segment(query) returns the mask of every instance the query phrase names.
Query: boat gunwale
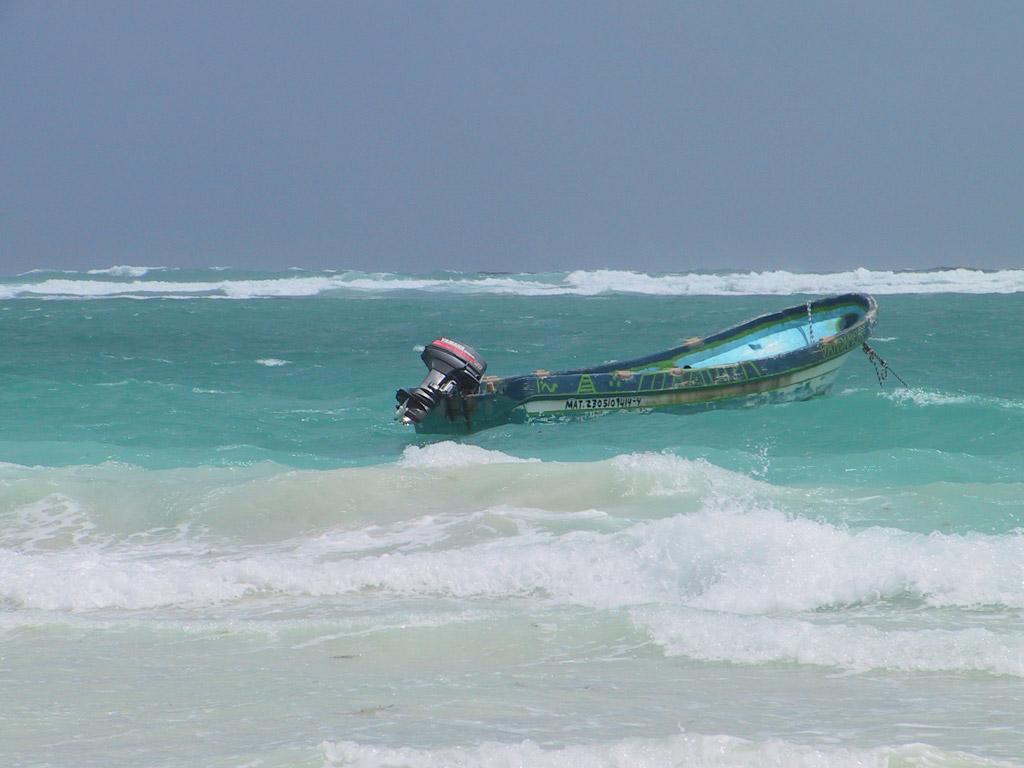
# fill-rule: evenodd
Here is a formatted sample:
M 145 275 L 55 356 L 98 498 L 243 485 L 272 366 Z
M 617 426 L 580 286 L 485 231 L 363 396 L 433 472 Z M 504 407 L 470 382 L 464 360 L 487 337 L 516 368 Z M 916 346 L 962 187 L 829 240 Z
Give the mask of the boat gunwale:
M 797 374 L 822 365 L 833 360 L 844 358 L 855 350 L 849 349 L 826 360 L 812 360 L 803 365 L 786 367 L 782 370 L 769 372 L 744 382 L 726 381 L 713 381 L 703 385 L 644 390 L 630 390 L 627 394 L 634 395 L 671 393 L 677 391 L 697 392 L 720 389 L 724 389 L 746 383 L 767 381 Z M 526 398 L 516 406 L 519 407 L 529 402 L 556 401 L 579 396 L 574 394 L 547 394 L 537 393 Z M 718 366 L 710 366 L 698 370 L 713 371 L 722 368 L 734 368 L 743 363 L 729 363 Z M 769 358 L 760 358 L 750 361 L 742 361 L 747 363 L 780 358 L 790 354 L 805 352 L 807 348 Z M 670 374 L 671 368 L 643 375 L 650 375 Z M 729 399 L 734 395 L 726 395 L 720 398 L 709 398 L 707 402 Z M 495 395 L 482 393 L 471 397 L 492 397 Z M 598 394 L 593 397 L 611 396 L 606 394 Z M 602 373 L 595 375 L 614 375 Z

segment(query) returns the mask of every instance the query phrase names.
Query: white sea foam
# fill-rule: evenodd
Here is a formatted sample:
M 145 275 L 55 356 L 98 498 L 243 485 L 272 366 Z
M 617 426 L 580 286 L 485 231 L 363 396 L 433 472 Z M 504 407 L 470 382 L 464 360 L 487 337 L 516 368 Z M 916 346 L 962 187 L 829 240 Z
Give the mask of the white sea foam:
M 118 265 L 107 268 L 88 269 L 86 274 L 93 275 L 109 275 L 115 277 L 141 277 L 152 271 L 163 271 L 167 267 L 148 267 L 124 265 Z
M 1017 633 L 999 633 L 976 627 L 961 629 L 887 629 L 869 625 L 832 624 L 786 617 L 744 616 L 683 608 L 643 608 L 633 610 L 632 616 L 669 655 L 682 655 L 700 660 L 745 663 L 781 662 L 831 666 L 857 671 L 883 668 L 907 671 L 978 671 L 1024 677 L 1024 637 Z
M 274 358 L 264 358 L 262 359 L 257 359 L 255 362 L 260 365 L 268 367 L 278 367 L 288 365 L 292 361 Z
M 508 743 L 486 742 L 477 746 L 423 749 L 366 745 L 350 741 L 324 742 L 321 746 L 327 766 L 349 766 L 353 768 L 510 768 L 515 765 L 536 768 L 660 768 L 664 766 L 683 766 L 693 768 L 1011 768 L 1012 763 L 989 760 L 960 752 L 950 752 L 922 744 L 913 744 L 889 747 L 859 748 L 830 745 L 802 745 L 777 739 L 753 741 L 722 735 L 681 734 L 661 739 L 633 738 L 604 743 L 544 748 L 533 742 Z
M 161 297 L 174 298 L 205 297 L 238 299 L 313 296 L 330 289 L 342 287 L 336 279 L 324 277 L 293 278 L 180 282 L 157 280 L 137 280 L 116 282 L 97 280 L 49 279 L 36 283 L 6 284 L 0 285 L 0 298 L 124 298 Z
M 851 291 L 864 291 L 879 294 L 971 293 L 1012 293 L 1024 291 L 1024 270 L 985 271 L 972 269 L 951 269 L 922 272 L 902 272 L 862 269 L 824 274 L 781 271 L 760 272 L 651 274 L 617 270 L 576 271 L 543 275 L 526 274 L 496 277 L 464 273 L 442 278 L 380 273 L 350 272 L 301 276 L 297 273 L 277 278 L 198 281 L 193 282 L 157 280 L 104 281 L 92 278 L 105 275 L 139 278 L 158 268 L 120 267 L 90 271 L 83 279 L 51 278 L 35 282 L 0 283 L 0 298 L 34 297 L 83 298 L 133 297 L 220 298 L 238 299 L 311 296 L 332 291 L 353 291 L 363 293 L 387 293 L 397 291 L 415 291 L 536 296 L 551 295 L 597 295 L 615 293 L 658 295 L 765 295 L 824 294 Z
M 609 461 L 611 465 L 628 485 L 628 494 L 650 496 L 676 496 L 697 491 L 701 496 L 727 492 L 735 497 L 751 498 L 755 494 L 763 497 L 773 495 L 776 489 L 771 485 L 752 479 L 747 476 L 718 467 L 703 459 L 689 460 L 667 453 L 634 453 L 618 455 Z
M 97 275 L 107 275 L 117 277 L 141 277 L 153 271 L 165 271 L 170 268 L 163 266 L 147 267 L 145 266 L 116 265 L 106 268 L 94 268 L 83 271 L 71 269 L 57 269 L 39 268 L 28 270 L 18 274 L 19 277 L 38 274 Z M 214 267 L 210 269 L 218 269 Z
M 42 268 L 35 268 L 17 274 L 17 277 L 21 277 L 36 274 L 79 274 L 79 270 L 77 270 Z
M 441 468 L 474 466 L 478 465 L 537 462 L 537 459 L 515 457 L 499 451 L 486 449 L 477 446 L 449 441 L 444 441 L 424 446 L 408 446 L 404 450 L 398 466 L 406 468 Z
M 783 271 L 713 274 L 674 274 L 653 276 L 648 274 L 607 270 L 571 272 L 566 278 L 566 283 L 585 295 L 612 291 L 668 295 L 733 295 L 766 294 L 777 295 L 835 293 L 850 291 L 863 291 L 881 294 L 935 293 L 1011 293 L 1024 290 L 1024 270 L 1005 270 L 994 272 L 966 269 L 940 270 L 925 272 L 900 272 L 871 270 L 861 268 L 846 272 L 820 274 Z
M 400 595 L 499 599 L 532 596 L 546 603 L 572 604 L 601 609 L 659 604 L 751 615 L 798 612 L 890 599 L 915 599 L 934 606 L 1024 606 L 1019 563 L 1024 561 L 1024 535 L 922 535 L 875 527 L 857 533 L 767 510 L 711 511 L 635 524 L 619 531 L 574 530 L 565 534 L 520 520 L 504 535 L 490 540 L 456 539 L 443 548 L 368 553 L 347 534 L 348 547 L 320 537 L 251 548 L 210 550 L 209 544 L 196 543 L 191 552 L 130 545 L 85 547 L 37 554 L 0 549 L 0 596 L 24 606 L 51 609 L 106 607 L 138 608 L 164 605 L 230 602 L 247 595 L 341 595 L 373 590 Z M 415 534 L 425 540 L 437 537 L 429 521 Z
M 240 470 L 219 469 L 152 471 L 114 465 L 57 469 L 0 466 L 0 604 L 32 612 L 148 610 L 166 608 L 250 612 L 250 601 L 287 602 L 411 600 L 421 605 L 530 606 L 542 611 L 567 607 L 624 614 L 667 653 L 714 661 L 811 664 L 852 670 L 975 671 L 1024 677 L 1024 638 L 1009 614 L 1024 608 L 1024 534 L 922 534 L 881 527 L 856 530 L 778 512 L 770 505 L 788 492 L 711 465 L 664 454 L 634 454 L 603 462 L 572 464 L 529 462 L 499 452 L 451 442 L 409 448 L 398 467 L 283 472 L 271 465 Z M 893 604 L 911 606 L 923 617 L 938 607 L 962 618 L 929 626 L 902 610 L 902 623 L 887 622 Z M 437 500 L 418 492 L 437 483 L 439 468 L 449 491 Z M 669 516 L 632 518 L 633 511 L 653 505 Z M 512 498 L 535 501 L 543 507 L 502 503 Z M 165 528 L 149 530 L 156 518 Z
M 352 278 L 346 280 L 337 287 L 370 293 L 412 290 L 436 292 L 502 294 L 531 296 L 550 295 L 562 295 L 576 293 L 569 285 L 533 279 L 532 275 L 523 275 L 512 277 L 478 277 L 470 276 L 441 279 L 422 278 L 394 274 Z
M 1024 403 L 1007 399 L 969 394 L 954 394 L 934 391 L 918 388 L 905 388 L 887 392 L 878 392 L 878 396 L 888 399 L 899 405 L 914 406 L 980 405 L 1015 410 L 1024 409 Z
M 23 552 L 42 552 L 85 544 L 96 527 L 78 501 L 61 493 L 50 493 L 43 498 L 15 509 L 12 521 L 0 528 L 0 547 L 16 549 Z
M 367 637 L 383 633 L 404 632 L 410 629 L 435 628 L 500 621 L 504 614 L 494 610 L 452 607 L 436 608 L 427 612 L 418 612 L 412 606 L 404 605 L 402 611 L 390 613 L 370 609 L 364 613 L 338 612 L 326 615 L 320 610 L 315 617 L 283 611 L 281 616 L 269 616 L 264 613 L 247 617 L 231 614 L 215 618 L 191 616 L 179 613 L 162 614 L 153 612 L 129 616 L 112 616 L 106 613 L 60 612 L 36 610 L 0 611 L 0 633 L 31 627 L 66 627 L 90 632 L 139 631 L 175 635 L 245 635 L 271 637 L 281 640 L 294 650 L 312 647 L 343 638 L 347 639 Z

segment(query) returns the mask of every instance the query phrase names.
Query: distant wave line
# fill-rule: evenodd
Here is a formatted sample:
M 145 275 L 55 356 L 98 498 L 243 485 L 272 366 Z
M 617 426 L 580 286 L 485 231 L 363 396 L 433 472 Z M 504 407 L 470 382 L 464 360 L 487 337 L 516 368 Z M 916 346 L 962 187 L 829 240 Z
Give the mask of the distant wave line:
M 88 299 L 142 297 L 155 298 L 217 298 L 240 299 L 309 297 L 331 292 L 388 293 L 400 291 L 537 296 L 630 294 L 660 296 L 719 296 L 820 294 L 861 291 L 879 294 L 1006 294 L 1024 292 L 1024 270 L 987 271 L 961 268 L 930 271 L 887 271 L 862 269 L 831 273 L 806 273 L 785 271 L 698 273 L 650 273 L 616 270 L 586 270 L 535 274 L 495 275 L 480 273 L 446 273 L 442 276 L 354 272 L 297 274 L 294 269 L 277 276 L 202 280 L 143 279 L 153 268 L 121 266 L 37 280 L 0 283 L 0 299 L 29 298 Z M 103 276 L 133 278 L 121 280 L 96 279 Z

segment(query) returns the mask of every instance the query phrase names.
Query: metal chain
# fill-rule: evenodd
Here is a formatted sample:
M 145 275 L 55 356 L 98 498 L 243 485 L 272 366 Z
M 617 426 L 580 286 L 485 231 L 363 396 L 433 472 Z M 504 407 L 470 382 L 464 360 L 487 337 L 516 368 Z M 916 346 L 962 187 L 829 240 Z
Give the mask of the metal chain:
M 877 354 L 865 343 L 863 348 L 874 369 L 880 388 L 884 389 L 884 382 L 887 377 L 888 369 L 880 366 L 879 367 Z
M 814 347 L 815 341 L 813 327 L 813 319 L 811 307 L 811 303 L 809 300 L 806 305 L 809 329 L 809 337 L 810 345 Z
M 874 349 L 864 342 L 862 348 L 875 370 L 880 387 L 884 389 L 884 382 L 890 373 L 901 383 L 905 386 L 910 387 L 906 383 L 887 363 Z

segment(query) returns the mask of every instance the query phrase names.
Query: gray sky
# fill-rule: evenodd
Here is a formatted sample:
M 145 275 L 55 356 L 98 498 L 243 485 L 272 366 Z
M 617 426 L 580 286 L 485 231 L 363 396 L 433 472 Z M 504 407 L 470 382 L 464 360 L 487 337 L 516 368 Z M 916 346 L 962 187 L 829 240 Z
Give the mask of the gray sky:
M 740 268 L 838 269 L 854 266 L 917 268 L 943 265 L 1024 266 L 1024 2 L 559 3 L 45 2 L 0 1 L 0 274 L 44 266 L 69 268 L 129 264 L 344 267 L 421 272 L 439 268 L 517 271 L 601 267 L 665 270 Z

